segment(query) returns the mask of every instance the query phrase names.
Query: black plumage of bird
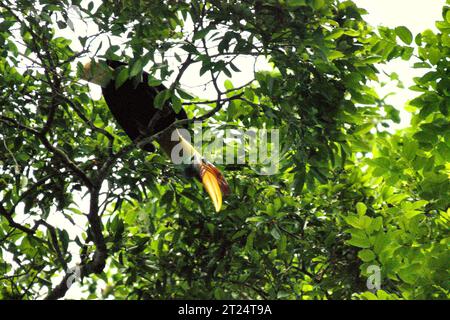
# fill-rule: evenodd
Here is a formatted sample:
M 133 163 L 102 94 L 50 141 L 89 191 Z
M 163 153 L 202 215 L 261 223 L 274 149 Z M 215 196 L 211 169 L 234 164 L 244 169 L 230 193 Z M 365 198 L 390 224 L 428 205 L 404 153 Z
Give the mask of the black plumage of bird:
M 103 96 L 110 110 L 117 122 L 132 141 L 144 135 L 148 136 L 162 131 L 171 125 L 177 120 L 187 119 L 186 113 L 182 108 L 178 114 L 173 109 L 169 102 L 165 103 L 161 109 L 154 107 L 154 100 L 158 93 L 168 88 L 162 85 L 152 87 L 148 85 L 149 73 L 142 72 L 142 78 L 134 77 L 128 79 L 121 85 L 117 87 L 114 78 L 114 72 L 121 67 L 129 67 L 125 63 L 108 59 L 105 64 L 94 60 L 84 64 L 81 74 L 81 78 L 87 81 L 101 86 Z M 205 159 L 175 128 L 174 131 L 168 130 L 158 137 L 157 142 L 169 157 L 174 147 L 179 146 L 182 150 L 183 156 L 189 159 L 188 171 L 202 182 L 212 201 L 217 212 L 221 209 L 223 196 L 230 193 L 229 187 L 222 173 L 212 164 Z M 154 152 L 155 148 L 151 142 L 140 147 L 146 151 Z M 176 139 L 173 141 L 174 135 Z

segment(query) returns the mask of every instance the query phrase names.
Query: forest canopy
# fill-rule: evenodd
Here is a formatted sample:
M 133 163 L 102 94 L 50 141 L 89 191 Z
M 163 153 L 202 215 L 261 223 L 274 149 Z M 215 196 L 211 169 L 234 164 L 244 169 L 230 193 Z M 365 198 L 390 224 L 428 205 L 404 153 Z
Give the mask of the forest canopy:
M 429 29 L 415 35 L 406 27 L 374 27 L 365 22 L 366 11 L 351 1 L 325 0 L 137 1 L 23 0 L 0 1 L 0 299 L 59 299 L 76 290 L 83 299 L 445 299 L 449 298 L 450 142 L 450 34 L 450 1 L 442 9 L 442 19 L 436 22 L 437 33 Z M 118 127 L 104 98 L 93 96 L 94 87 L 81 79 L 82 63 L 89 59 L 122 61 L 127 64 L 112 74 L 117 89 L 128 79 L 141 79 L 147 71 L 149 87 L 166 86 L 154 99 L 156 109 L 169 104 L 177 114 L 183 107 L 189 119 L 182 124 L 193 130 L 193 120 L 201 120 L 201 130 L 219 138 L 223 130 L 265 129 L 279 132 L 279 159 L 276 172 L 265 174 L 250 164 L 217 163 L 229 183 L 231 194 L 224 198 L 223 208 L 218 214 L 199 183 L 186 177 L 157 147 L 154 153 L 145 152 Z M 381 65 L 401 59 L 423 72 L 409 89 L 417 95 L 405 105 L 391 105 L 375 89 L 384 83 Z M 80 35 L 77 19 L 89 24 L 94 32 Z M 401 128 L 394 128 L 405 111 L 411 115 L 410 123 Z M 397 73 L 386 75 L 401 86 Z M 200 81 L 195 91 L 188 75 Z M 262 60 L 267 68 L 255 67 Z

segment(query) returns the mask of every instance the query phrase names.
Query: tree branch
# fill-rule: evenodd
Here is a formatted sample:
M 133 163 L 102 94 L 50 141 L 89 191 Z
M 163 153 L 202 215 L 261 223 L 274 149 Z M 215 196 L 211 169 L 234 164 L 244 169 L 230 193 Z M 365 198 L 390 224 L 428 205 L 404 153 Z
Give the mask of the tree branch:
M 90 209 L 88 216 L 88 220 L 90 227 L 90 236 L 96 247 L 93 258 L 85 264 L 80 267 L 80 277 L 82 278 L 93 273 L 98 274 L 102 272 L 105 266 L 107 257 L 107 250 L 105 240 L 102 233 L 102 223 L 99 214 L 99 193 L 100 189 L 97 187 L 91 190 Z M 66 274 L 58 285 L 49 292 L 45 299 L 46 300 L 55 300 L 64 297 L 64 296 L 72 284 L 74 275 L 70 272 L 66 272 Z

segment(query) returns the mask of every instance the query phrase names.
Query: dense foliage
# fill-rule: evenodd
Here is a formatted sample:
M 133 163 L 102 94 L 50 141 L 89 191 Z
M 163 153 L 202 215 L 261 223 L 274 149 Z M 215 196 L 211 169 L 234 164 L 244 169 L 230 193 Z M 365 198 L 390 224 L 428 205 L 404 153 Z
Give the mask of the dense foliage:
M 437 22 L 438 33 L 427 30 L 415 36 L 405 27 L 374 29 L 363 20 L 364 11 L 350 1 L 325 0 L 141 1 L 120 0 L 103 2 L 6 0 L 0 2 L 0 298 L 9 299 L 64 298 L 78 265 L 83 298 L 148 299 L 183 298 L 342 299 L 446 299 L 449 295 L 449 254 L 450 95 L 450 9 L 444 6 L 442 21 Z M 116 125 L 103 99 L 92 100 L 88 86 L 78 78 L 79 59 L 85 56 L 120 59 L 130 64 L 115 74 L 116 85 L 147 70 L 152 76 L 149 85 L 165 84 L 168 89 L 158 95 L 156 104 L 170 103 L 176 111 L 183 105 L 191 118 L 204 120 L 203 128 L 218 132 L 226 128 L 263 128 L 280 130 L 280 167 L 275 175 L 260 175 L 248 165 L 223 165 L 232 190 L 221 213 L 216 214 L 198 183 L 188 180 L 161 153 L 145 154 Z M 399 110 L 405 106 L 390 106 L 372 87 L 380 81 L 377 66 L 395 59 L 409 60 L 414 56 L 419 60 L 410 66 L 427 70 L 411 89 L 421 93 L 404 108 L 413 115 L 409 127 L 395 131 L 388 127 L 399 120 Z M 240 71 L 239 57 L 266 57 L 273 69 L 254 72 L 252 81 L 242 86 L 232 83 Z M 74 9 L 99 30 L 97 34 L 72 40 L 55 34 L 74 27 L 69 15 Z M 188 69 L 195 68 L 216 96 L 214 100 L 192 96 L 182 79 Z M 110 44 L 106 50 L 92 47 L 95 38 L 103 35 L 121 38 L 120 45 Z M 74 40 L 81 44 L 82 50 L 72 49 Z M 75 223 L 79 234 L 67 231 Z

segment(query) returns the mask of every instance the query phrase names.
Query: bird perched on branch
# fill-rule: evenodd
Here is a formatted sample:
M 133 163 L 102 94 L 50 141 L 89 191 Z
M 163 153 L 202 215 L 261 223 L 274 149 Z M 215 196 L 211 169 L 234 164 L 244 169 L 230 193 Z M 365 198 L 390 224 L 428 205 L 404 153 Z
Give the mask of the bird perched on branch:
M 136 77 L 125 80 L 119 87 L 115 79 L 115 73 L 129 66 L 122 62 L 107 60 L 106 62 L 94 61 L 85 64 L 81 73 L 81 78 L 87 81 L 101 86 L 104 98 L 111 112 L 118 123 L 129 137 L 134 141 L 138 138 L 145 136 L 150 136 L 159 132 L 161 133 L 156 140 L 169 158 L 175 145 L 181 147 L 183 156 L 189 159 L 188 171 L 201 181 L 213 202 L 216 212 L 220 211 L 222 203 L 222 196 L 229 194 L 229 187 L 222 173 L 212 164 L 205 159 L 187 140 L 183 138 L 178 129 L 170 130 L 165 130 L 177 120 L 187 119 L 186 112 L 182 109 L 177 114 L 168 101 L 159 110 L 154 104 L 157 94 L 167 89 L 162 85 L 152 87 L 148 85 L 149 75 L 144 71 L 141 78 Z M 155 148 L 152 143 L 147 143 L 140 147 L 149 152 L 154 152 Z

